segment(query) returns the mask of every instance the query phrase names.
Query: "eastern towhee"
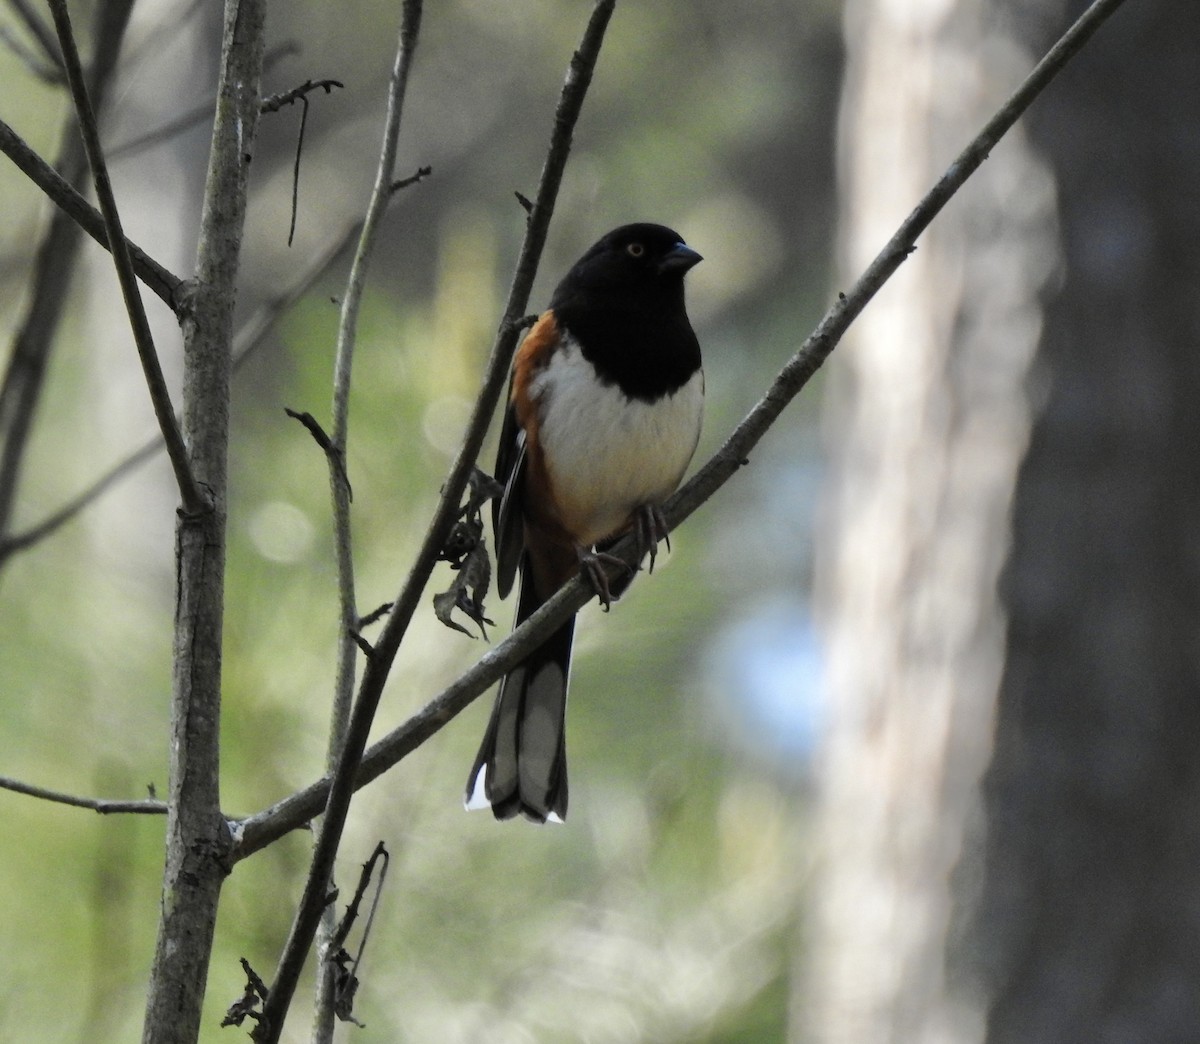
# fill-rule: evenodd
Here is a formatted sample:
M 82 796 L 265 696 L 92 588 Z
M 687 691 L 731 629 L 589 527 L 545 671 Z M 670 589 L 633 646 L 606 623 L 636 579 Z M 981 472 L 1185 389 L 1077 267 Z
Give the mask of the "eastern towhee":
M 632 575 L 606 580 L 604 548 L 632 529 L 637 534 L 639 559 L 649 553 L 652 567 L 658 541 L 667 534 L 659 505 L 676 489 L 696 447 L 701 427 L 704 384 L 700 350 L 685 310 L 683 275 L 702 259 L 670 228 L 646 223 L 622 226 L 604 236 L 571 268 L 514 355 L 508 407 L 501 432 L 496 474 L 505 491 L 494 511 L 498 594 L 507 596 L 519 566 L 521 578 L 516 624 L 520 624 L 581 568 L 606 604 L 627 587 Z M 567 684 L 574 626 L 573 617 L 504 678 L 466 789 L 467 808 L 491 808 L 498 820 L 520 814 L 535 822 L 565 819 L 568 797 L 564 728 Z

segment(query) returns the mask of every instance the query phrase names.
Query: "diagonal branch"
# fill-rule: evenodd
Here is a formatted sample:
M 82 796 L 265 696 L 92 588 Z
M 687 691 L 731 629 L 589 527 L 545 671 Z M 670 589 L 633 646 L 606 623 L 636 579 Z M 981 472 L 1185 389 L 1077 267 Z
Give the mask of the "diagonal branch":
M 49 0 L 63 56 L 69 84 L 74 100 L 85 150 L 92 170 L 95 187 L 121 289 L 156 416 L 162 432 L 180 491 L 184 509 L 193 515 L 207 507 L 207 497 L 196 482 L 157 355 L 121 224 L 99 137 L 99 130 L 88 94 L 65 0 Z
M 766 393 L 708 462 L 664 505 L 664 516 L 673 530 L 731 478 L 768 430 L 822 364 L 854 320 L 916 247 L 916 240 L 1033 101 L 1124 0 L 1096 0 L 1039 63 L 999 111 L 960 154 L 912 212 L 847 294 L 842 294 L 772 382 Z M 595 595 L 589 586 L 578 576 L 565 585 L 513 633 L 407 721 L 366 750 L 353 780 L 357 788 L 373 781 L 431 737 Z M 319 814 L 330 792 L 331 782 L 327 776 L 269 808 L 237 823 L 234 859 L 244 858 Z M 634 562 L 634 540 L 628 536 L 611 550 L 628 563 Z M 365 690 L 379 655 L 379 645 L 362 684 Z

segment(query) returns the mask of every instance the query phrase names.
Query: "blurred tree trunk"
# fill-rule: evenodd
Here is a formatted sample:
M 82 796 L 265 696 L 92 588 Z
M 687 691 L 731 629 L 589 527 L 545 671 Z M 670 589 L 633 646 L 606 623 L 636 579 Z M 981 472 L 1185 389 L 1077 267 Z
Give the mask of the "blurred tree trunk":
M 1034 112 L 1030 135 L 1056 171 L 1066 269 L 1063 286 L 1047 307 L 1035 391 L 1042 404 L 1018 485 L 1013 522 L 1014 545 L 1004 588 L 1009 614 L 1007 661 L 999 698 L 995 754 L 985 780 L 986 829 L 980 906 L 964 923 L 963 954 L 972 959 L 988 1002 L 988 1041 L 994 1044 L 1082 1041 L 1200 1041 L 1200 193 L 1200 68 L 1193 45 L 1200 32 L 1200 6 L 1130 3 Z
M 863 315 L 834 363 L 827 404 L 832 466 L 818 554 L 818 585 L 828 652 L 833 721 L 822 774 L 822 867 L 808 948 L 812 967 L 796 1009 L 794 1037 L 843 1044 L 971 1039 L 981 1020 L 970 1004 L 954 1004 L 946 995 L 942 953 L 951 914 L 950 880 L 987 752 L 992 711 L 1003 660 L 1003 622 L 994 591 L 1005 554 L 1013 484 L 1029 431 L 1022 389 L 1039 335 L 1038 297 L 1054 266 L 1053 194 L 1049 180 L 1018 131 L 1009 136 L 923 239 L 916 253 Z M 847 76 L 841 119 L 842 238 L 846 279 L 859 272 L 1032 63 L 988 16 L 991 8 L 973 0 L 905 4 L 854 0 L 847 5 Z
M 1033 108 L 1028 141 L 1008 140 L 941 220 L 845 347 L 830 407 L 834 467 L 821 572 L 835 718 L 824 775 L 825 864 L 808 941 L 811 965 L 794 1020 L 795 1037 L 827 1042 L 1179 1041 L 1200 1039 L 1200 790 L 1195 749 L 1200 738 L 1200 561 L 1195 536 L 1200 509 L 1200 149 L 1200 67 L 1184 44 L 1200 26 L 1196 5 L 1128 4 Z M 913 3 L 854 0 L 848 10 L 849 75 L 842 112 L 844 229 L 849 271 L 856 271 L 1030 61 L 1003 27 L 1013 26 L 1037 53 L 1082 5 Z M 1007 636 L 995 585 L 1011 539 L 1006 596 Z M 1028 388 L 1038 417 L 1028 433 Z M 976 786 L 990 754 L 981 806 Z M 1045 286 L 1060 251 L 1059 282 Z

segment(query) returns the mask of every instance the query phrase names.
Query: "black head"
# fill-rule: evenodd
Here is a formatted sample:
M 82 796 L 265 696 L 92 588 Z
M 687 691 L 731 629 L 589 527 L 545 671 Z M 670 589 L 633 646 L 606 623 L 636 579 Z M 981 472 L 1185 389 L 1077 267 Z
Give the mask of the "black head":
M 648 223 L 636 223 L 622 226 L 606 234 L 577 261 L 557 288 L 551 303 L 557 309 L 576 294 L 649 296 L 661 300 L 678 301 L 681 307 L 684 274 L 702 259 L 701 255 L 686 245 L 679 233 L 665 226 Z
M 686 272 L 701 260 L 701 255 L 687 246 L 677 232 L 660 224 L 640 223 L 618 227 L 600 239 L 567 273 L 549 302 L 562 329 L 575 339 L 602 379 L 616 383 L 630 396 L 652 400 L 681 386 L 701 367 L 699 347 L 685 311 L 683 280 Z

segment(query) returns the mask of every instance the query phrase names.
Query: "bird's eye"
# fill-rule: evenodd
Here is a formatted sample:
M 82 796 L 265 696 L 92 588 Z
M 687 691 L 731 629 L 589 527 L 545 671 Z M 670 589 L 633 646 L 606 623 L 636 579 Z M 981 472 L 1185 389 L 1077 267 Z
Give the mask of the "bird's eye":
M 632 257 L 637 258 L 641 258 L 645 253 L 645 246 L 639 242 L 635 242 L 627 245 L 626 249 L 628 254 Z

